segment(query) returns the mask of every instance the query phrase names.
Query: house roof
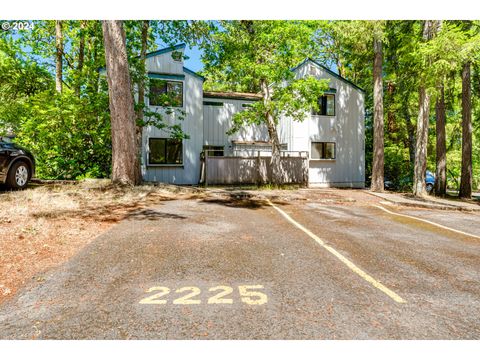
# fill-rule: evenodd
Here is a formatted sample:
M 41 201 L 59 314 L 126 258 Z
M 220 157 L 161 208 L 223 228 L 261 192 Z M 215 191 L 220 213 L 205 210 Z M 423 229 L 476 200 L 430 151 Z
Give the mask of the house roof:
M 179 44 L 160 49 L 146 54 L 146 58 L 148 58 L 174 51 L 187 48 L 185 43 L 181 43 Z M 183 71 L 204 81 L 206 77 L 204 77 L 190 69 L 186 68 L 188 67 L 183 66 Z
M 162 54 L 170 52 L 181 49 L 185 49 L 186 48 L 186 44 L 185 43 L 181 43 L 181 44 L 174 45 L 164 48 L 151 52 L 146 54 L 146 58 L 153 57 Z
M 303 65 L 307 62 L 310 62 L 321 68 L 327 72 L 327 73 L 344 82 L 350 85 L 356 89 L 364 93 L 365 93 L 365 90 L 361 88 L 352 82 L 336 73 L 331 70 L 325 66 L 314 60 L 310 58 L 306 58 L 305 60 L 295 67 L 290 70 L 294 71 Z
M 261 95 L 253 93 L 231 92 L 226 92 L 208 91 L 204 91 L 203 96 L 205 98 L 231 99 L 244 100 L 250 100 L 254 101 L 259 100 L 263 97 Z

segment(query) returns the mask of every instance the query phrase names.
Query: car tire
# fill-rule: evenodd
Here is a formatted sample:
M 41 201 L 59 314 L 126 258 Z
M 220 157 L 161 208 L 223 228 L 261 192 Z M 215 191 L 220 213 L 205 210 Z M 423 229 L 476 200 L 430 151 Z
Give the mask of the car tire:
M 23 161 L 16 161 L 11 167 L 7 176 L 7 180 L 6 182 L 7 186 L 13 189 L 25 189 L 27 186 L 31 176 L 31 171 L 29 165 Z
M 433 192 L 433 188 L 434 188 L 433 184 L 429 184 L 431 183 L 427 184 L 426 185 L 426 190 L 428 194 L 431 194 Z

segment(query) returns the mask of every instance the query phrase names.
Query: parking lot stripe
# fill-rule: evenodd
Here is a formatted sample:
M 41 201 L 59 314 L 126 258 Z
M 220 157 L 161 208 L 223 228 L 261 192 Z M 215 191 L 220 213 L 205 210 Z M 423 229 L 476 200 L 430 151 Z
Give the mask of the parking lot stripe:
M 480 239 L 480 236 L 464 232 L 460 230 L 454 229 L 437 223 L 427 220 L 413 216 L 394 212 L 387 209 L 383 207 L 378 205 L 373 205 L 376 207 L 388 213 L 393 215 L 412 219 L 426 223 L 444 229 L 463 235 L 475 238 Z
M 336 250 L 332 247 L 328 245 L 319 237 L 289 216 L 288 214 L 267 199 L 268 204 L 276 210 L 285 218 L 291 223 L 298 228 L 304 232 L 317 242 L 317 243 L 336 257 L 350 269 L 359 276 L 366 281 L 384 293 L 395 301 L 399 303 L 406 303 L 406 301 L 401 297 L 393 291 L 388 288 L 361 269 L 352 262 L 346 258 Z

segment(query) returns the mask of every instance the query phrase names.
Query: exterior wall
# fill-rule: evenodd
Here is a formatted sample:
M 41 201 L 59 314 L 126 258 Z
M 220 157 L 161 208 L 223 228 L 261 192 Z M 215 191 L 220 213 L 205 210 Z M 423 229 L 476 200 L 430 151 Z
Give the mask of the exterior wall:
M 146 62 L 146 67 L 147 71 L 152 72 L 160 73 L 177 74 L 183 75 L 184 71 L 183 70 L 183 61 L 175 61 L 172 57 L 172 52 L 167 52 L 155 56 L 147 57 Z M 184 49 L 182 48 L 174 51 L 182 52 L 183 55 Z
M 169 133 L 151 126 L 143 129 L 142 174 L 147 181 L 183 184 L 198 184 L 200 177 L 201 166 L 200 155 L 204 145 L 224 146 L 225 154 L 232 155 L 232 141 L 257 142 L 269 141 L 268 132 L 265 125 L 247 127 L 232 135 L 226 134 L 233 124 L 233 114 L 244 110 L 243 104 L 251 103 L 252 100 L 208 98 L 203 98 L 203 80 L 183 68 L 183 61 L 174 61 L 169 51 L 147 58 L 147 72 L 171 74 L 184 83 L 184 105 L 182 109 L 185 113 L 185 120 L 180 120 L 173 115 L 164 115 L 165 121 L 170 124 L 180 124 L 183 131 L 191 137 L 183 141 L 183 165 L 148 165 L 148 139 L 152 137 L 169 138 Z M 313 75 L 320 79 L 330 79 L 330 88 L 336 89 L 335 98 L 335 116 L 322 116 L 307 114 L 303 122 L 295 122 L 286 117 L 281 118 L 278 129 L 280 142 L 286 144 L 288 151 L 305 151 L 310 154 L 311 142 L 336 142 L 336 160 L 308 160 L 309 183 L 313 186 L 342 186 L 363 187 L 365 179 L 364 118 L 364 95 L 362 91 L 308 60 L 294 70 L 298 77 Z M 233 154 L 240 156 L 256 156 L 258 151 L 241 150 Z M 223 103 L 222 106 L 203 105 L 203 101 Z M 151 110 L 160 112 L 163 108 L 151 106 Z M 145 100 L 148 105 L 148 94 Z M 182 47 L 176 51 L 183 51 Z
M 311 185 L 324 186 L 335 186 L 364 187 L 365 179 L 364 116 L 364 93 L 346 82 L 330 74 L 322 68 L 310 62 L 306 62 L 296 70 L 297 76 L 303 77 L 310 73 L 320 79 L 330 79 L 330 88 L 336 89 L 335 100 L 335 116 L 323 116 L 307 114 L 303 122 L 290 122 L 292 127 L 289 150 L 310 152 L 311 142 L 336 142 L 336 160 L 309 160 L 309 181 Z
M 182 121 L 171 115 L 165 115 L 164 118 L 168 124 L 180 124 L 182 129 L 191 138 L 183 140 L 183 165 L 148 165 L 148 138 L 153 137 L 161 137 L 166 138 L 171 137 L 169 133 L 152 126 L 145 127 L 143 131 L 142 162 L 142 172 L 144 180 L 148 181 L 181 184 L 197 184 L 199 181 L 201 164 L 200 159 L 203 143 L 203 112 L 202 108 L 203 94 L 203 80 L 188 73 L 185 73 L 184 86 L 184 105 L 185 117 Z M 150 109 L 154 111 L 162 111 L 160 107 L 151 106 Z M 148 104 L 148 95 L 145 100 Z M 146 70 L 152 71 L 151 67 Z
M 204 101 L 219 103 L 223 103 L 223 106 L 203 105 L 204 135 L 204 145 L 224 146 L 225 154 L 230 154 L 232 150 L 232 141 L 268 141 L 268 131 L 265 125 L 258 126 L 254 125 L 243 129 L 236 133 L 231 135 L 226 134 L 233 124 L 233 115 L 244 110 L 243 104 L 248 104 L 253 102 L 250 100 L 241 100 L 209 98 L 204 98 Z M 243 154 L 237 152 L 236 155 L 251 155 L 247 152 Z

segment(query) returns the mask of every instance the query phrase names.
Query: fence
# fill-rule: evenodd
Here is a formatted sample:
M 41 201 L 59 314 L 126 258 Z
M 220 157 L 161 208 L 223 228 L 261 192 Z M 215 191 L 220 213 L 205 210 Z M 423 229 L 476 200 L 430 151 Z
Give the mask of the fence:
M 272 182 L 272 173 L 271 156 L 262 152 L 257 152 L 257 156 L 209 156 L 206 150 L 203 173 L 205 185 L 250 184 L 263 184 Z M 295 152 L 281 151 L 282 183 L 289 184 L 308 184 L 308 152 Z

